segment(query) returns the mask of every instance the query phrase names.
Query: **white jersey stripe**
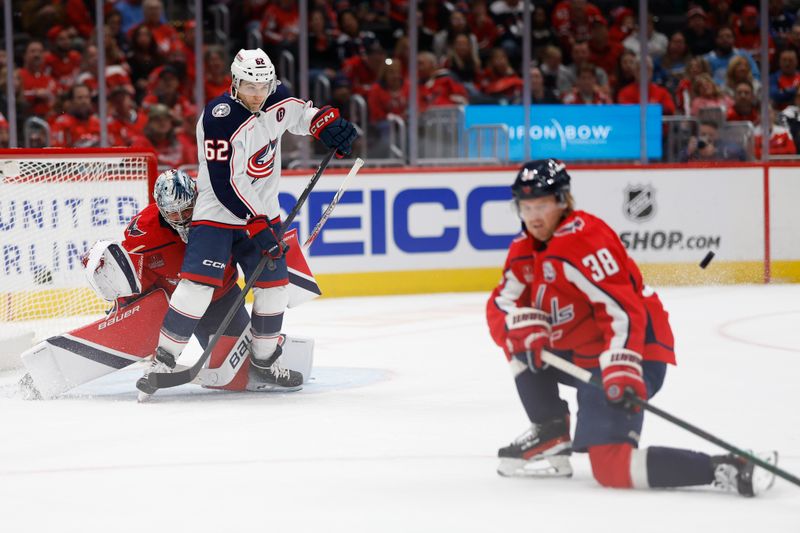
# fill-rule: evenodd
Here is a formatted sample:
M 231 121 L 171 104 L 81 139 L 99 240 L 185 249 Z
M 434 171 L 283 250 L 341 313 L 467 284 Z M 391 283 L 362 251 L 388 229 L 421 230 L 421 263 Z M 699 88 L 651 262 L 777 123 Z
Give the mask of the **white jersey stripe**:
M 237 166 L 235 163 L 236 151 L 234 142 L 237 136 L 246 126 L 256 118 L 256 115 L 254 114 L 238 127 L 230 139 L 230 148 L 231 152 L 229 165 L 230 167 L 230 181 L 233 189 L 238 198 L 244 203 L 253 215 L 264 214 L 252 206 L 238 188 L 236 183 L 235 176 L 237 175 L 235 171 Z M 243 157 L 247 158 L 248 154 L 246 152 Z
M 506 313 L 510 312 L 516 306 L 516 302 L 523 293 L 525 289 L 525 285 L 516 278 L 510 267 L 504 274 L 505 282 L 497 297 L 495 299 L 495 303 L 499 309 Z

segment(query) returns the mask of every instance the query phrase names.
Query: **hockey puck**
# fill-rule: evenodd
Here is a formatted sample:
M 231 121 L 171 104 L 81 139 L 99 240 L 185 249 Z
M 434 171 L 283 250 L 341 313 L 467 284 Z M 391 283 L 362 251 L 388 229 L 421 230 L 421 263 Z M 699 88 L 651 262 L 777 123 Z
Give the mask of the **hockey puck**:
M 705 269 L 709 264 L 714 257 L 715 255 L 713 251 L 709 251 L 706 255 L 702 260 L 699 265 L 701 268 Z

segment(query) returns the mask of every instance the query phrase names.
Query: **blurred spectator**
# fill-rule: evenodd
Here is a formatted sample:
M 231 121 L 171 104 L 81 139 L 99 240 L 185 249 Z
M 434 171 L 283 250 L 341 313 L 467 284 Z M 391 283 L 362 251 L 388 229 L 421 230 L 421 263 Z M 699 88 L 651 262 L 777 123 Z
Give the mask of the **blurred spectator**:
M 26 47 L 23 59 L 23 66 L 18 71 L 23 90 L 24 97 L 28 104 L 31 113 L 46 118 L 52 112 L 56 93 L 56 83 L 54 79 L 45 73 L 44 52 L 44 47 L 41 41 L 31 40 Z
M 730 97 L 723 93 L 720 88 L 708 74 L 700 74 L 696 76 L 692 85 L 692 96 L 690 110 L 691 116 L 698 116 L 700 110 L 706 108 L 714 107 L 721 108 L 724 116 L 733 103 Z
M 325 12 L 321 9 L 313 9 L 309 14 L 309 35 L 308 39 L 309 61 L 309 77 L 312 82 L 319 76 L 323 75 L 329 79 L 333 78 L 340 67 L 340 62 L 337 50 L 336 41 L 331 30 L 327 26 Z
M 494 0 L 489 5 L 490 14 L 497 24 L 499 34 L 494 46 L 499 46 L 506 50 L 507 55 L 512 58 L 517 62 L 521 56 L 521 48 L 523 24 L 523 13 L 524 5 L 522 0 Z
M 736 85 L 733 105 L 727 110 L 726 121 L 749 121 L 755 124 L 759 122 L 759 112 L 752 85 L 747 82 L 740 82 Z
M 685 35 L 681 31 L 677 31 L 671 35 L 667 48 L 666 54 L 655 62 L 654 81 L 662 85 L 675 97 L 680 80 L 684 77 L 685 70 L 688 62 L 691 57 L 686 41 Z
M 679 156 L 679 160 L 683 162 L 708 161 L 745 161 L 747 158 L 746 154 L 742 147 L 731 143 L 725 142 L 720 139 L 719 126 L 716 122 L 710 121 L 701 121 L 698 128 L 698 135 L 691 137 L 686 148 L 682 150 Z
M 353 90 L 349 79 L 345 76 L 339 75 L 332 80 L 331 87 L 331 96 L 328 104 L 339 109 L 341 117 L 354 122 L 356 118 L 351 115 L 351 99 L 353 95 Z
M 192 138 L 177 130 L 171 111 L 164 104 L 154 104 L 149 108 L 147 124 L 144 129 L 145 137 L 156 151 L 159 165 L 174 168 L 189 164 L 197 164 L 197 150 Z
M 786 45 L 786 41 L 797 20 L 796 15 L 789 8 L 788 3 L 781 0 L 770 0 L 768 6 L 768 11 L 769 29 L 771 36 L 776 39 L 778 45 L 782 47 Z M 798 7 L 795 2 L 795 8 Z
M 800 74 L 798 71 L 798 59 L 797 54 L 794 50 L 788 49 L 781 52 L 779 59 L 779 70 L 770 75 L 770 97 L 778 109 L 781 110 L 793 102 L 800 86 Z
M 561 47 L 567 54 L 571 54 L 572 45 L 579 40 L 587 40 L 590 36 L 592 23 L 601 21 L 604 26 L 606 22 L 598 7 L 586 0 L 562 0 L 554 6 L 551 16 L 552 24 L 557 38 Z
M 573 45 L 572 56 L 573 61 L 571 65 L 567 67 L 573 79 L 577 79 L 579 68 L 585 64 L 590 63 L 590 51 L 588 41 L 576 41 Z M 610 93 L 609 81 L 607 73 L 601 68 L 593 65 L 595 69 L 595 76 L 599 87 L 608 94 Z
M 488 59 L 486 67 L 482 72 L 479 78 L 479 88 L 480 92 L 503 103 L 519 103 L 521 100 L 523 81 L 514 71 L 510 64 L 508 56 L 504 49 L 499 47 L 494 49 Z
M 744 57 L 750 65 L 753 75 L 755 79 L 760 79 L 760 73 L 756 64 L 750 54 L 744 51 L 734 48 L 734 37 L 732 29 L 728 27 L 723 27 L 718 29 L 715 40 L 715 49 L 704 56 L 709 63 L 715 83 L 720 85 L 724 84 L 726 74 L 729 62 L 733 57 L 740 56 Z
M 614 8 L 611 12 L 612 22 L 609 31 L 609 40 L 616 42 L 621 44 L 633 31 L 636 22 L 634 17 L 635 15 L 634 11 L 626 7 L 621 6 Z
M 714 36 L 714 32 L 708 27 L 706 14 L 702 7 L 696 6 L 689 9 L 687 13 L 687 24 L 684 32 L 687 41 L 688 47 L 692 55 L 697 56 L 703 55 L 713 50 L 715 41 Z
M 578 70 L 578 74 L 574 88 L 562 98 L 564 104 L 608 104 L 612 103 L 607 94 L 598 86 L 595 68 L 591 63 L 584 63 Z
M 795 100 L 793 104 L 783 109 L 780 114 L 780 119 L 790 131 L 798 153 L 800 153 L 800 91 L 795 96 Z
M 741 17 L 736 24 L 732 26 L 734 33 L 734 46 L 750 54 L 752 56 L 757 58 L 760 53 L 760 34 L 758 9 L 750 5 L 743 7 Z M 771 36 L 768 35 L 768 59 L 771 65 L 774 61 L 775 49 L 775 44 Z
M 62 0 L 63 22 L 67 25 L 75 28 L 82 38 L 87 39 L 93 34 L 95 28 L 94 17 L 94 4 L 86 2 L 83 0 Z M 88 10 L 91 5 L 91 12 Z
M 494 47 L 498 37 L 498 30 L 496 25 L 489 15 L 485 0 L 476 0 L 472 5 L 468 20 L 471 31 L 476 37 L 478 41 L 478 50 L 482 58 L 487 57 L 490 50 Z
M 161 0 L 143 0 L 142 6 L 143 14 L 143 19 L 141 23 L 130 30 L 132 42 L 134 39 L 133 35 L 137 28 L 144 26 L 150 29 L 151 35 L 157 46 L 159 51 L 162 55 L 166 55 L 175 47 L 178 36 L 176 31 L 173 26 L 166 22 L 163 22 L 163 5 Z
M 776 122 L 777 114 L 774 108 L 770 108 L 769 135 L 769 155 L 792 155 L 798 153 L 790 132 L 788 128 Z M 757 160 L 761 159 L 762 149 L 762 129 L 760 123 L 755 126 L 754 133 L 755 157 Z
M 340 12 L 338 18 L 338 23 L 341 33 L 337 40 L 337 46 L 339 58 L 342 62 L 350 57 L 358 55 L 366 55 L 366 49 L 367 45 L 376 40 L 374 33 L 367 31 L 362 31 L 360 27 L 360 23 L 353 10 L 345 9 Z
M 711 71 L 708 63 L 703 57 L 693 57 L 687 63 L 684 78 L 681 80 L 675 93 L 675 99 L 677 108 L 682 114 L 689 115 L 690 113 L 692 94 L 692 88 L 695 78 L 699 75 L 704 73 L 710 75 Z
M 9 148 L 10 141 L 9 128 L 9 124 L 7 120 L 4 115 L 0 112 L 0 149 L 5 149 Z
M 589 45 L 591 54 L 591 62 L 603 69 L 610 76 L 614 73 L 619 57 L 623 53 L 624 48 L 621 44 L 610 41 L 608 37 L 608 29 L 604 22 L 605 21 L 597 20 L 591 25 L 591 33 L 589 41 Z
M 531 104 L 557 104 L 561 103 L 553 91 L 548 87 L 545 84 L 544 76 L 538 67 L 532 67 L 530 71 L 531 85 Z
M 784 49 L 792 49 L 796 51 L 800 58 L 800 23 L 794 23 L 789 32 L 785 34 L 784 39 L 784 43 L 783 45 Z
M 447 53 L 443 66 L 449 70 L 465 87 L 472 97 L 478 91 L 476 81 L 481 71 L 481 63 L 478 54 L 477 48 L 467 35 L 461 34 L 455 37 L 452 44 Z
M 418 90 L 418 107 L 419 113 L 423 113 L 428 109 L 432 107 L 467 104 L 468 94 L 463 85 L 452 78 L 446 70 L 438 69 L 435 55 L 430 52 L 422 52 L 418 54 L 417 63 L 419 85 Z
M 100 121 L 93 108 L 90 89 L 86 85 L 76 84 L 71 88 L 65 110 L 66 114 L 59 115 L 51 124 L 51 144 L 56 147 L 70 147 L 74 148 L 87 147 L 96 147 L 100 145 Z
M 276 57 L 284 50 L 288 50 L 297 56 L 297 43 L 299 36 L 299 14 L 297 2 L 293 0 L 278 0 L 267 7 L 261 21 L 261 29 L 263 34 L 265 47 L 269 55 Z
M 232 81 L 227 62 L 228 59 L 221 47 L 217 46 L 209 46 L 206 50 L 204 57 L 205 65 L 205 91 L 206 103 L 215 98 L 225 93 L 229 92 Z
M 125 34 L 122 29 L 122 16 L 117 10 L 112 10 L 106 14 L 105 23 L 106 21 L 106 26 L 105 31 L 109 33 L 116 43 L 118 47 L 123 53 L 127 53 L 128 49 L 128 43 Z
M 666 36 L 655 29 L 655 20 L 651 13 L 648 17 L 647 31 L 648 39 L 648 55 L 655 60 L 661 58 L 666 52 L 668 45 L 668 40 Z M 635 31 L 630 34 L 622 43 L 624 47 L 634 52 L 638 57 L 640 54 L 640 45 L 637 25 Z
M 109 141 L 112 146 L 126 146 L 141 145 L 147 119 L 146 115 L 137 108 L 132 87 L 118 86 L 110 90 L 108 101 L 108 129 Z
M 731 8 L 731 2 L 728 0 L 712 0 L 710 3 L 710 11 L 708 15 L 708 24 L 711 29 L 716 30 L 723 27 L 735 27 L 739 21 L 739 17 Z
M 368 105 L 371 123 L 376 125 L 386 120 L 390 113 L 405 118 L 408 106 L 408 81 L 403 74 L 402 67 L 397 62 L 393 62 L 384 68 L 376 83 L 371 88 L 368 97 Z
M 402 36 L 395 41 L 392 57 L 392 61 L 400 64 L 403 70 L 404 76 L 407 76 L 409 68 L 409 46 L 408 39 L 406 36 Z
M 379 74 L 384 67 L 387 56 L 386 52 L 377 40 L 370 43 L 367 47 L 367 52 L 365 56 L 357 55 L 351 57 L 344 61 L 342 68 L 342 72 L 349 80 L 354 93 L 366 97 L 373 85 L 377 82 Z
M 571 71 L 562 64 L 562 52 L 557 46 L 549 46 L 545 48 L 543 61 L 540 65 L 541 72 L 544 76 L 545 86 L 551 89 L 558 97 L 570 91 L 574 85 L 575 80 Z
M 648 87 L 648 102 L 662 105 L 662 115 L 671 115 L 675 114 L 675 106 L 671 96 L 668 91 L 662 87 L 655 84 L 650 81 Z M 640 73 L 638 60 L 634 60 L 634 81 L 619 91 L 617 102 L 621 104 L 638 104 L 641 100 L 639 89 L 639 77 Z M 648 81 L 652 79 L 652 62 L 648 56 L 646 60 L 648 68 Z
M 157 67 L 163 63 L 163 57 L 160 53 L 150 30 L 147 26 L 141 25 L 135 28 L 131 35 L 131 39 L 130 50 L 127 56 L 127 62 L 131 70 L 131 77 L 136 91 L 137 101 L 141 101 L 147 88 L 147 80 L 150 73 Z
M 548 20 L 547 13 L 543 7 L 535 7 L 531 16 L 531 44 L 532 50 L 531 57 L 534 63 L 538 63 L 542 60 L 544 51 L 547 46 L 557 44 L 557 40 Z
M 469 28 L 465 14 L 457 10 L 453 10 L 450 15 L 447 27 L 434 35 L 433 44 L 433 52 L 439 59 L 443 59 L 454 40 L 457 35 L 466 35 L 474 45 L 477 51 L 478 42 L 476 37 L 472 33 Z
M 47 33 L 51 44 L 50 50 L 44 56 L 45 71 L 56 81 L 59 93 L 67 91 L 75 81 L 81 65 L 81 54 L 72 48 L 72 32 L 71 28 L 60 26 L 56 26 Z
M 90 90 L 92 99 L 96 98 L 98 94 L 98 82 L 96 77 L 98 69 L 98 53 L 96 45 L 89 45 L 86 49 L 83 56 L 80 72 L 76 79 L 76 83 L 86 85 Z M 128 86 L 132 86 L 132 82 L 124 65 L 107 64 L 105 70 L 105 75 L 106 85 L 108 90 L 119 85 Z
M 127 35 L 133 27 L 141 23 L 144 18 L 142 4 L 142 0 L 119 0 L 115 3 L 114 8 L 121 16 L 121 31 Z
M 169 64 L 162 67 L 158 75 L 156 84 L 152 92 L 145 97 L 142 102 L 143 107 L 147 110 L 156 104 L 163 104 L 169 109 L 176 124 L 182 125 L 181 132 L 195 132 L 196 108 L 181 92 L 181 82 L 183 76 L 178 67 Z
M 609 76 L 612 98 L 616 102 L 620 90 L 635 81 L 637 75 L 634 70 L 637 70 L 637 59 L 634 53 L 630 50 L 624 49 L 619 57 L 613 73 Z
M 734 96 L 738 84 L 742 82 L 748 83 L 752 88 L 756 96 L 760 95 L 761 86 L 760 82 L 753 77 L 749 64 L 744 57 L 734 57 L 729 64 L 726 77 L 725 85 L 721 89 L 729 96 Z

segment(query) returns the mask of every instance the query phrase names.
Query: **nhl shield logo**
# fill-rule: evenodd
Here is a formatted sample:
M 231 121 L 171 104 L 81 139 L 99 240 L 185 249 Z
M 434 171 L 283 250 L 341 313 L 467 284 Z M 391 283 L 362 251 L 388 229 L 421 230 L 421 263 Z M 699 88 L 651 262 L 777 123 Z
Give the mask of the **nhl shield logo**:
M 643 222 L 650 219 L 654 216 L 656 211 L 655 190 L 650 184 L 646 185 L 630 185 L 625 189 L 623 210 L 626 217 L 635 222 Z
M 278 109 L 276 114 L 276 118 L 278 122 L 282 121 L 285 116 L 285 109 L 282 107 Z

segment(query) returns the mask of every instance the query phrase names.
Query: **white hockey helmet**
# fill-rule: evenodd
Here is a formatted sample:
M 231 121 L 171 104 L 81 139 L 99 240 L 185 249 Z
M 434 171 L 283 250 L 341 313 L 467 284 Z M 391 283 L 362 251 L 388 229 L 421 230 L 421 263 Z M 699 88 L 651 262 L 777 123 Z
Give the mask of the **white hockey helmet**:
M 267 97 L 274 93 L 277 88 L 278 82 L 274 66 L 267 54 L 259 48 L 254 49 L 240 49 L 236 55 L 231 65 L 232 83 L 231 91 L 233 98 L 237 98 L 240 82 L 245 81 L 267 84 Z
M 188 236 L 193 210 L 197 196 L 197 190 L 195 182 L 187 173 L 181 170 L 171 169 L 160 174 L 156 180 L 154 188 L 154 197 L 161 216 L 178 232 L 183 242 L 188 242 Z

